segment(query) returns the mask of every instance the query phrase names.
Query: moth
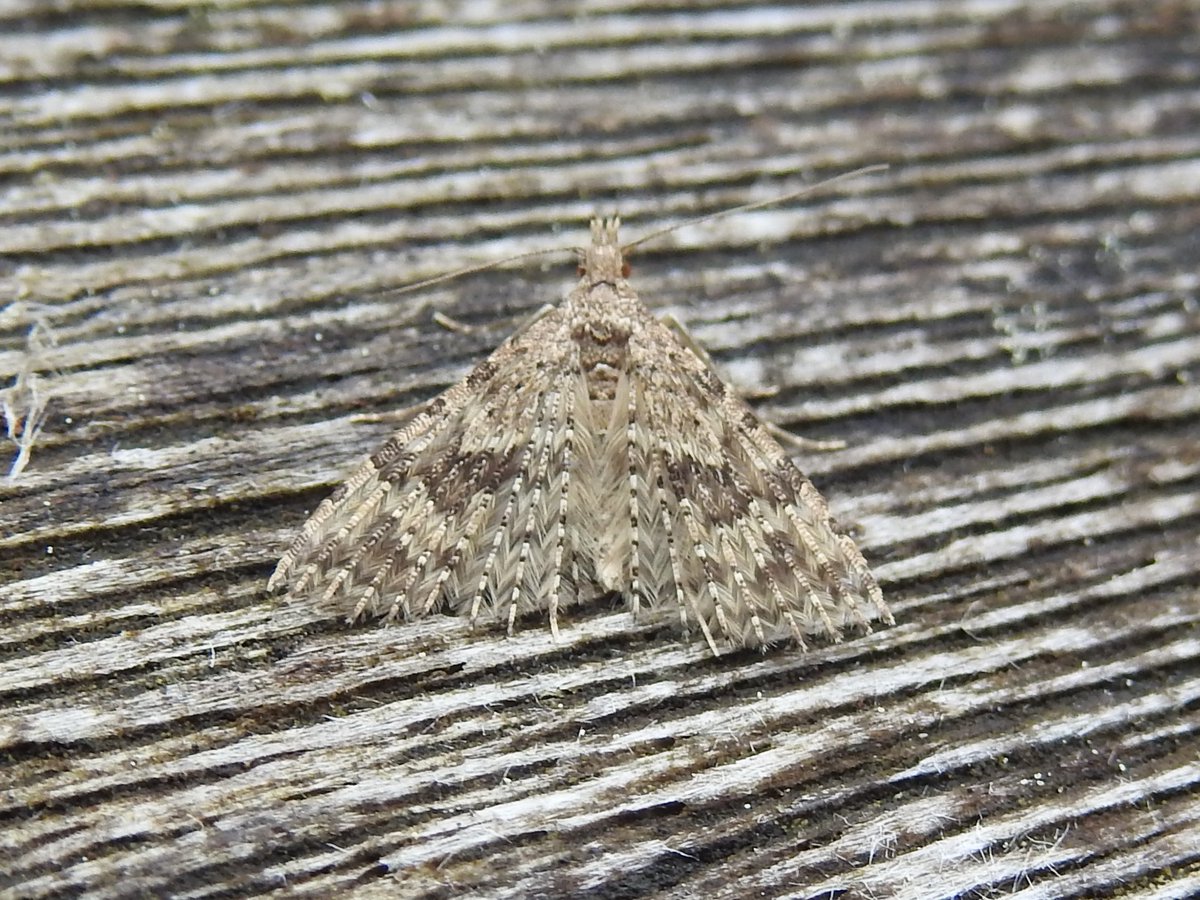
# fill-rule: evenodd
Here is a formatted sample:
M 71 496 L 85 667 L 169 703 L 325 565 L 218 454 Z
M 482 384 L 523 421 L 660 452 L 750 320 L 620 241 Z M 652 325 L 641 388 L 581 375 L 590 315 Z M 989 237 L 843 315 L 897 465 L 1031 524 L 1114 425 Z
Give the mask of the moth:
M 313 513 L 279 561 L 267 588 L 286 586 L 290 598 L 335 605 L 353 621 L 365 617 L 408 620 L 444 611 L 512 629 L 523 615 L 540 612 L 557 640 L 560 618 L 573 608 L 619 598 L 637 621 L 675 620 L 685 636 L 701 635 L 712 651 L 790 641 L 802 648 L 810 634 L 839 639 L 845 627 L 894 622 L 875 579 L 854 542 L 834 526 L 826 502 L 747 404 L 715 372 L 705 352 L 677 327 L 652 315 L 633 291 L 615 219 L 592 221 L 590 245 L 578 251 L 580 280 L 559 306 L 545 308 L 460 381 L 422 408 Z

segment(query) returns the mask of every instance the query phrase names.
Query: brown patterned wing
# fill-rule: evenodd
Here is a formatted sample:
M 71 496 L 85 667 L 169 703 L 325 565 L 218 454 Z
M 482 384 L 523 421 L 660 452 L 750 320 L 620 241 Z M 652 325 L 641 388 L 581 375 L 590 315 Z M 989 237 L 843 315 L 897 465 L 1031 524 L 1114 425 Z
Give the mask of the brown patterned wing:
M 632 607 L 655 616 L 677 616 L 685 629 L 699 628 L 715 653 L 718 645 L 757 646 L 789 639 L 804 647 L 805 635 L 825 635 L 838 640 L 847 625 L 866 627 L 871 619 L 893 622 L 878 586 L 853 541 L 835 529 L 825 501 L 750 410 L 695 352 L 683 346 L 665 325 L 648 317 L 631 342 L 630 465 L 636 552 L 631 560 Z
M 462 381 L 437 398 L 381 448 L 315 511 L 280 561 L 267 587 L 287 585 L 290 598 L 337 604 L 353 620 L 365 615 L 409 619 L 436 611 L 469 614 L 475 621 L 506 621 L 510 630 L 517 615 L 536 609 L 550 609 L 552 628 L 557 607 L 574 601 L 568 507 L 572 461 L 572 420 L 580 382 L 574 344 L 565 333 L 562 313 L 552 309 L 502 345 Z

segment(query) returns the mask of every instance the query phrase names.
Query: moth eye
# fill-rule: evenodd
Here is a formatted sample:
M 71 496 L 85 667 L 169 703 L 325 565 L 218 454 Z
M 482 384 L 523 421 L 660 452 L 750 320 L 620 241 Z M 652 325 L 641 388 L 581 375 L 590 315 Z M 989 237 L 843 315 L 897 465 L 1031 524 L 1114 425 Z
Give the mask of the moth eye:
M 577 267 L 577 275 L 582 278 L 586 273 L 586 267 L 581 262 Z
M 621 274 L 623 278 L 628 278 L 631 273 L 631 266 L 629 262 L 623 261 L 622 263 Z

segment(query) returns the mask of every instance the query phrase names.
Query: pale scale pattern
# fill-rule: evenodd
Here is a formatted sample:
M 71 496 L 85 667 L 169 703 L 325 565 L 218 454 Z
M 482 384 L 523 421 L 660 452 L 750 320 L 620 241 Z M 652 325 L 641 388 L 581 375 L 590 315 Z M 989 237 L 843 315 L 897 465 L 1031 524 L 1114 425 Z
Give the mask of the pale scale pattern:
M 581 281 L 558 308 L 548 308 L 459 382 L 428 404 L 318 508 L 281 559 L 267 587 L 288 586 L 289 597 L 335 604 L 353 620 L 365 615 L 408 619 L 444 610 L 508 626 L 528 612 L 545 611 L 556 637 L 559 613 L 575 604 L 619 594 L 638 620 L 677 619 L 684 633 L 701 632 L 710 648 L 755 646 L 817 634 L 839 639 L 845 626 L 894 621 L 862 556 L 850 538 L 834 530 L 825 501 L 756 417 L 701 357 L 644 307 L 628 283 L 616 220 L 592 221 L 592 244 L 581 252 Z

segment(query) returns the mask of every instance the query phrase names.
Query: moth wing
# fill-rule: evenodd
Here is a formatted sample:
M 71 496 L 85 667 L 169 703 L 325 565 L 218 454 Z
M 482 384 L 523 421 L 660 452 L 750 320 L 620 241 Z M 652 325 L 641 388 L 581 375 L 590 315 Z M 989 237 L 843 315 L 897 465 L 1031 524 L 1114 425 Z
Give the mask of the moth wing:
M 556 606 L 574 601 L 574 586 L 568 574 L 573 553 L 567 519 L 573 409 L 580 389 L 579 364 L 560 311 L 550 310 L 501 346 L 461 381 L 434 400 L 364 463 L 338 490 L 318 507 L 280 561 L 267 586 L 288 585 L 289 596 L 338 604 L 352 620 L 365 615 L 410 618 L 444 610 L 482 620 L 508 619 L 509 627 L 521 613 L 549 607 L 553 628 Z
M 718 640 L 736 647 L 761 645 L 790 638 L 803 647 L 805 635 L 822 634 L 838 639 L 847 625 L 866 626 L 870 619 L 893 621 L 877 584 L 853 540 L 836 530 L 824 500 L 753 413 L 697 354 L 683 345 L 666 326 L 650 316 L 631 341 L 629 470 L 637 475 L 631 497 L 636 548 L 629 575 L 635 614 L 644 608 L 652 616 L 678 616 L 685 629 L 698 628 L 716 653 Z

